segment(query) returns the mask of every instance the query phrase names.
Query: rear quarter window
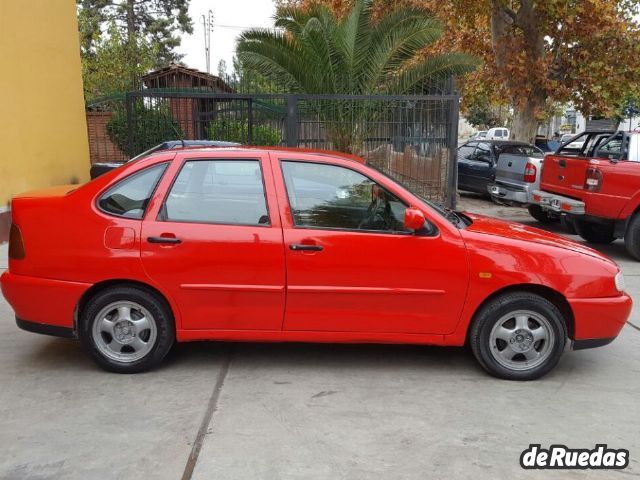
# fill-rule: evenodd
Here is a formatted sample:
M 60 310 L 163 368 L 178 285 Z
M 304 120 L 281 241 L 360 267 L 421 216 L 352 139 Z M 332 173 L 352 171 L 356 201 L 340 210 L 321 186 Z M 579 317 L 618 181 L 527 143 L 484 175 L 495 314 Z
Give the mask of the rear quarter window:
M 118 182 L 103 194 L 98 200 L 98 206 L 101 211 L 111 215 L 135 219 L 142 219 L 151 198 L 168 164 L 165 163 L 156 165 L 135 173 Z

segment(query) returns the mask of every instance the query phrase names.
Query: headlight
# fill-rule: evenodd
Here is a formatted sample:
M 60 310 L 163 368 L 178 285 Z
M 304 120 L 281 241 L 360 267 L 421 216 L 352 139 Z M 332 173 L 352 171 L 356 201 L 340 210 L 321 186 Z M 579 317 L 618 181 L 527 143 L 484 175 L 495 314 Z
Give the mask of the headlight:
M 622 271 L 620 271 L 616 274 L 615 279 L 615 285 L 618 291 L 620 292 L 624 292 L 626 287 L 626 286 L 624 278 Z

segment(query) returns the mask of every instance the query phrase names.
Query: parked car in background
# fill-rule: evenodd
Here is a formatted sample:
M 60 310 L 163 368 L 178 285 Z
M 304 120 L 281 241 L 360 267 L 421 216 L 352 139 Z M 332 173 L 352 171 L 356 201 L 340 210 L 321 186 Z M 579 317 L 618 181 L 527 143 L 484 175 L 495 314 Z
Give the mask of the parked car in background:
M 471 140 L 475 140 L 482 139 L 486 139 L 486 137 L 488 132 L 486 131 L 479 131 L 477 132 L 468 139 Z
M 553 212 L 544 210 L 533 201 L 533 192 L 539 189 L 544 157 L 543 151 L 532 145 L 522 144 L 506 145 L 502 148 L 498 158 L 494 182 L 488 185 L 488 191 L 494 200 L 503 203 L 526 206 L 531 216 L 542 223 L 550 223 L 558 220 L 558 215 Z
M 506 128 L 502 127 L 495 127 L 497 128 L 492 128 L 488 130 L 486 138 L 488 140 L 509 140 L 510 134 L 510 130 Z
M 536 136 L 535 141 L 535 146 L 542 150 L 544 153 L 551 152 L 555 152 L 560 146 L 560 141 L 547 138 L 546 136 Z
M 224 147 L 239 146 L 239 143 L 233 142 L 206 140 L 170 140 L 162 143 L 136 156 L 128 161 L 132 161 L 149 155 L 157 151 L 168 150 L 183 148 L 204 147 Z M 93 179 L 105 173 L 123 165 L 123 163 L 113 162 L 98 162 L 91 165 L 90 178 Z
M 560 139 L 560 146 L 566 146 L 572 149 L 581 149 L 584 144 L 585 136 L 581 134 L 575 135 L 577 134 L 564 134 Z
M 480 193 L 489 196 L 488 185 L 494 183 L 498 156 L 502 153 L 503 149 L 515 146 L 531 146 L 523 142 L 492 140 L 488 141 L 469 141 L 458 148 L 457 160 L 458 172 L 458 190 Z
M 625 293 L 619 267 L 600 253 L 556 235 L 533 228 L 476 215 L 457 213 L 434 205 L 358 159 L 337 153 L 257 148 L 207 148 L 157 152 L 80 186 L 72 185 L 19 195 L 13 199 L 8 269 L 0 279 L 3 294 L 15 311 L 18 326 L 28 331 L 80 339 L 87 352 L 105 369 L 126 374 L 158 366 L 175 343 L 199 340 L 469 345 L 481 366 L 496 377 L 525 381 L 543 376 L 556 365 L 569 342 L 576 349 L 606 345 L 620 333 L 631 310 L 631 298 Z
M 534 192 L 534 201 L 546 210 L 564 215 L 574 226 L 579 235 L 589 242 L 607 244 L 618 238 L 624 238 L 626 250 L 636 259 L 640 261 L 640 132 L 585 132 L 578 140 L 583 146 L 578 150 L 573 147 L 578 141 L 572 141 L 559 149 L 555 154 L 546 157 L 540 189 Z

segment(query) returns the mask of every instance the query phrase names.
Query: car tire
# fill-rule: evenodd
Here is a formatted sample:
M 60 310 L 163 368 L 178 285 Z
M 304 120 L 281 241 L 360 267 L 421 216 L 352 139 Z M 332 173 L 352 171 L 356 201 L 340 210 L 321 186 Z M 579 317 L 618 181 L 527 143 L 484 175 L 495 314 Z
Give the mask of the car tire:
M 469 341 L 473 354 L 482 367 L 493 376 L 504 379 L 524 381 L 537 379 L 551 371 L 557 364 L 564 349 L 567 337 L 567 330 L 564 318 L 558 308 L 548 300 L 536 294 L 525 292 L 514 292 L 498 296 L 482 306 L 475 316 L 469 332 Z
M 152 291 L 137 286 L 116 286 L 99 292 L 89 300 L 79 316 L 78 327 L 79 337 L 84 347 L 96 363 L 105 370 L 117 373 L 136 373 L 148 370 L 160 364 L 175 343 L 175 324 L 171 310 L 164 299 Z
M 577 232 L 575 226 L 574 221 L 570 219 L 565 215 L 564 215 L 560 217 L 560 223 L 562 228 L 568 233 L 572 235 L 577 235 Z
M 614 224 L 599 223 L 582 220 L 576 220 L 574 223 L 578 235 L 589 243 L 600 244 L 610 244 L 615 240 L 614 233 Z
M 543 224 L 552 224 L 558 222 L 559 220 L 557 216 L 550 213 L 543 209 L 538 205 L 528 205 L 527 209 L 529 213 L 534 219 Z
M 635 259 L 640 261 L 640 213 L 633 215 L 628 225 L 625 233 L 624 238 L 625 247 L 628 253 Z

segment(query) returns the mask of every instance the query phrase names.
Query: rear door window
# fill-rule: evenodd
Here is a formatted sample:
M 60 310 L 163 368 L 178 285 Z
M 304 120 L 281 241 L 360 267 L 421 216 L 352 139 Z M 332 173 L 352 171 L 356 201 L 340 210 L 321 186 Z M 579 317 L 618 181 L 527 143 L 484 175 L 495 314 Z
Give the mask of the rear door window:
M 160 212 L 160 220 L 180 222 L 258 226 L 266 226 L 270 225 L 261 168 L 258 160 L 191 160 L 185 162 L 170 191 Z

